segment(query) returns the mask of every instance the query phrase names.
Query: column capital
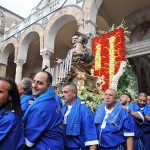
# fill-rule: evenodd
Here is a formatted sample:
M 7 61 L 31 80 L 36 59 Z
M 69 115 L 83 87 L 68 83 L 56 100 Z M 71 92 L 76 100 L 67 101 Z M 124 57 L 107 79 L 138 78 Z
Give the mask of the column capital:
M 40 50 L 40 55 L 42 55 L 43 59 L 49 59 L 51 55 L 51 54 L 54 52 L 50 50 L 52 49 L 48 49 L 47 47 L 45 48 Z
M 25 60 L 21 59 L 15 59 L 14 62 L 15 63 L 20 66 L 22 66 L 25 62 Z

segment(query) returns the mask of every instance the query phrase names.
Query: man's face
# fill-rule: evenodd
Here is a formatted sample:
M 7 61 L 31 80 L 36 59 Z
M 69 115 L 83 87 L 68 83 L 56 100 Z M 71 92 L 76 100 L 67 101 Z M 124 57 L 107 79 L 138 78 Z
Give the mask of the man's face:
M 64 86 L 62 92 L 62 96 L 64 100 L 65 103 L 72 105 L 76 97 L 76 92 L 71 90 L 70 86 L 68 85 L 66 86 Z
M 6 104 L 9 100 L 9 98 L 10 100 L 8 91 L 9 83 L 8 82 L 0 80 L 0 107 Z
M 105 104 L 106 102 L 106 107 L 109 106 L 107 107 L 111 106 L 114 106 L 115 105 L 116 97 L 116 92 L 113 90 L 109 89 L 105 91 L 104 100 Z
M 72 45 L 76 44 L 78 40 L 78 36 L 76 35 L 72 37 Z
M 20 97 L 21 96 L 24 94 L 24 90 L 21 88 L 20 83 L 20 81 L 17 85 Z
M 122 95 L 120 98 L 120 102 L 123 106 L 127 104 L 130 100 L 128 96 L 126 95 Z
M 138 97 L 138 106 L 141 108 L 145 106 L 147 102 L 147 97 L 142 95 Z
M 32 87 L 32 94 L 36 97 L 40 96 L 42 94 L 47 90 L 48 90 L 48 89 L 51 85 L 52 84 L 48 84 L 46 81 L 47 77 L 47 74 L 43 72 L 40 72 L 36 74 L 33 80 Z
M 147 101 L 150 106 L 150 96 L 147 96 Z

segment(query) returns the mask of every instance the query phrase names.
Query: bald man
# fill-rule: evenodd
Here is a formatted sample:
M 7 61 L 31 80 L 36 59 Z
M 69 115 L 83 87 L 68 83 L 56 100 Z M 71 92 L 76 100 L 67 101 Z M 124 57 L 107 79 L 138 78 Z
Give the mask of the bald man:
M 95 115 L 95 119 L 94 119 L 97 131 L 97 134 L 99 138 L 99 150 L 105 150 L 107 149 L 112 150 L 125 149 L 126 142 L 127 144 L 127 149 L 133 150 L 133 146 L 134 128 L 134 122 L 132 118 L 128 113 L 117 100 L 117 91 L 113 89 L 107 89 L 105 92 L 104 98 L 104 102 L 100 105 L 96 111 Z

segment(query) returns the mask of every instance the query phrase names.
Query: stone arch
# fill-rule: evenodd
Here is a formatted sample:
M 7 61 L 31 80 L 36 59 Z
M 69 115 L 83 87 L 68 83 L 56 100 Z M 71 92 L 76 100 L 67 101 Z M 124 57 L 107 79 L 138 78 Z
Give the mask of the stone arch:
M 103 31 L 109 30 L 109 26 L 106 20 L 101 16 L 97 16 L 96 22 L 97 26 L 97 30 L 99 30 L 99 29 Z
M 47 47 L 53 54 L 55 39 L 56 35 L 61 27 L 67 23 L 74 20 L 78 23 L 77 24 L 82 20 L 82 13 L 80 9 L 76 7 L 72 7 L 74 6 L 66 8 L 65 8 L 61 10 L 61 15 L 60 12 L 58 12 L 53 16 L 52 17 L 46 27 L 44 33 L 44 47 Z
M 131 59 L 133 62 L 132 64 L 135 68 L 135 75 L 138 80 L 137 79 L 138 85 L 138 92 L 148 92 L 149 88 L 148 82 L 146 81 L 150 81 L 148 79 L 149 65 L 147 61 L 146 62 L 146 57 L 135 57 Z
M 149 83 L 149 66 L 150 68 L 148 61 L 149 63 L 148 57 L 146 56 L 142 56 L 144 57 L 140 57 L 140 63 L 139 61 L 140 65 L 140 69 L 141 83 L 141 90 L 147 93 L 148 93 L 150 87 L 148 83 Z
M 19 50 L 18 55 L 19 59 L 21 59 L 25 61 L 26 61 L 27 57 L 27 53 L 29 45 L 32 41 L 32 40 L 37 39 L 39 38 L 40 42 L 40 48 L 44 46 L 42 46 L 43 44 L 43 31 L 42 27 L 41 27 L 38 25 L 32 25 L 32 26 L 28 28 L 28 29 L 24 31 L 19 42 Z
M 4 65 L 5 63 L 6 69 L 5 76 L 9 77 L 13 79 L 15 79 L 15 74 L 16 64 L 14 63 L 15 53 L 15 47 L 14 43 L 10 43 L 12 42 L 8 43 L 7 46 L 6 44 L 2 52 L 2 57 L 1 57 L 2 59 L 1 60 Z
M 149 15 L 150 10 L 150 6 L 145 6 L 147 7 L 144 7 L 134 12 L 129 16 L 126 18 L 126 24 L 131 32 L 139 25 L 145 22 L 149 22 L 150 20 L 150 13 Z
M 42 49 L 43 43 L 43 32 L 44 32 L 42 27 L 40 25 L 36 24 L 34 25 L 33 25 L 26 29 L 23 33 L 19 42 L 19 43 L 23 43 L 22 42 L 27 35 L 32 32 L 35 32 L 39 35 L 40 39 L 40 46 Z
M 6 64 L 7 64 L 7 61 L 10 53 L 13 48 L 14 50 L 14 55 L 15 53 L 14 58 L 16 58 L 18 47 L 19 45 L 17 40 L 15 39 L 17 38 L 12 37 L 14 38 L 11 38 L 6 41 L 5 42 L 3 46 L 2 45 L 1 59 L 1 63 Z
M 130 43 L 139 42 L 143 41 L 144 40 L 150 39 L 150 21 L 146 21 L 148 22 L 144 22 L 135 27 L 135 28 L 132 32 L 130 36 Z

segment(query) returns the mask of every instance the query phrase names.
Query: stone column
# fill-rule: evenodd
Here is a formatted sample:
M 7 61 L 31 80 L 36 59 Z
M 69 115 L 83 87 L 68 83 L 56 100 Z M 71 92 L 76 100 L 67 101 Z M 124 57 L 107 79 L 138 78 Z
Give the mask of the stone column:
M 50 50 L 46 48 L 45 48 L 41 50 L 40 51 L 40 56 L 41 54 L 43 58 L 42 67 L 43 68 L 44 68 L 46 64 L 50 69 L 50 57 L 52 52 Z
M 141 66 L 139 62 L 140 62 L 139 58 L 137 57 L 138 58 L 134 57 L 133 60 L 135 67 L 135 69 L 137 81 L 138 88 L 137 89 L 138 92 L 141 91 L 141 72 L 140 69 L 141 71 Z
M 8 66 L 4 64 L 0 64 L 0 76 L 3 76 L 3 78 L 6 74 L 6 66 Z
M 16 69 L 15 82 L 17 83 L 21 81 L 22 77 L 22 67 L 25 62 L 26 61 L 21 59 L 17 59 L 14 61 L 16 64 Z

